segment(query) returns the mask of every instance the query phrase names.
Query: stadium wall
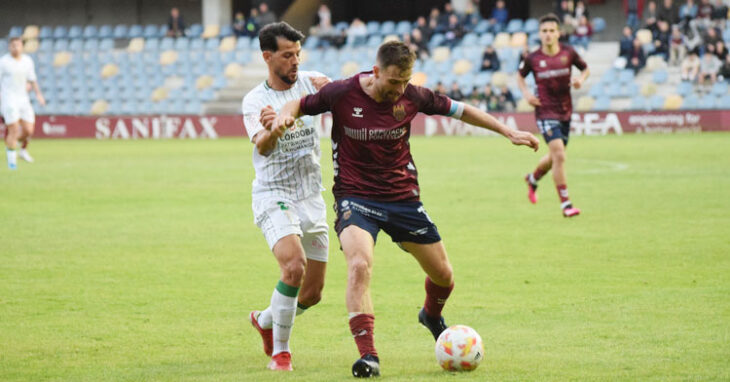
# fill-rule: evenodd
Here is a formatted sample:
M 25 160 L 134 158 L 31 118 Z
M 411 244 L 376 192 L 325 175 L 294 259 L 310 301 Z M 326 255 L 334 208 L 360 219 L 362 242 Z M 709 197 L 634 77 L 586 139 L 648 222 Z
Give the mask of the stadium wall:
M 207 116 L 189 115 L 161 116 L 119 116 L 105 117 L 37 116 L 35 138 L 92 138 L 101 140 L 114 139 L 214 139 L 221 137 L 245 137 L 241 116 L 237 115 L 211 115 Z M 643 112 L 611 112 L 573 113 L 572 135 L 599 135 L 633 133 L 694 133 L 714 131 L 730 131 L 730 110 L 714 110 L 710 111 Z M 411 136 L 440 136 L 495 135 L 490 131 L 472 126 L 447 117 L 418 115 L 411 125 Z M 537 133 L 534 113 L 495 113 L 494 115 L 508 126 Z M 328 137 L 331 127 L 331 115 L 325 115 L 320 126 L 322 136 Z M 0 123 L 0 133 L 4 134 L 5 126 Z

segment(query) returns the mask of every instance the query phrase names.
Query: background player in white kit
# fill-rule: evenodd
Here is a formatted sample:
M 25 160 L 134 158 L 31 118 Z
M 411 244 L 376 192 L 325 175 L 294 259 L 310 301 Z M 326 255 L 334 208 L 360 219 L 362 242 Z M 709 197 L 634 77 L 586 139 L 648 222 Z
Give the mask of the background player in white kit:
M 7 128 L 5 140 L 8 166 L 11 170 L 17 169 L 17 150 L 18 141 L 22 142 L 22 147 L 20 151 L 20 157 L 29 162 L 34 161 L 25 149 L 34 130 L 35 115 L 30 102 L 27 87 L 29 83 L 35 93 L 40 104 L 45 106 L 45 100 L 37 82 L 34 64 L 31 58 L 23 53 L 23 41 L 19 38 L 11 38 L 9 44 L 9 53 L 0 58 L 0 110 Z
M 249 92 L 243 99 L 244 124 L 249 137 L 256 147 L 253 154 L 253 162 L 256 173 L 252 188 L 252 204 L 255 220 L 279 264 L 281 277 L 272 295 L 269 307 L 262 312 L 252 311 L 249 316 L 251 323 L 262 335 L 265 354 L 273 356 L 267 368 L 274 370 L 292 370 L 289 339 L 295 315 L 318 302 L 321 297 L 328 255 L 328 226 L 326 220 L 326 207 L 321 194 L 324 189 L 321 182 L 319 135 L 313 117 L 302 117 L 289 129 L 269 130 L 264 126 L 284 104 L 307 94 L 312 94 L 329 81 L 322 73 L 298 71 L 299 56 L 304 35 L 283 22 L 268 25 L 259 32 L 260 47 L 269 70 L 268 79 Z

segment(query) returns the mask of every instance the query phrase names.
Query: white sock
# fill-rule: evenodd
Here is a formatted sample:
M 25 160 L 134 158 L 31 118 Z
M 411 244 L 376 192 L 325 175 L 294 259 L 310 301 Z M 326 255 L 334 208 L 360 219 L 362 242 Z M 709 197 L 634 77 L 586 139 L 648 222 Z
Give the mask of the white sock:
M 273 349 L 272 356 L 282 352 L 290 352 L 289 344 L 289 340 L 296 313 L 297 299 L 298 288 L 289 286 L 280 281 L 277 286 L 272 295 L 271 302 L 271 309 L 273 336 Z
M 535 178 L 533 173 L 530 173 L 528 176 L 528 180 L 532 185 L 536 185 L 537 184 L 537 180 Z
M 265 310 L 261 311 L 257 319 L 258 324 L 260 325 L 262 329 L 272 329 L 272 324 L 271 305 L 265 309 Z M 303 309 L 297 303 L 296 316 L 303 314 L 309 308 Z
M 17 151 L 6 148 L 6 152 L 7 160 L 8 164 L 13 166 L 17 165 Z

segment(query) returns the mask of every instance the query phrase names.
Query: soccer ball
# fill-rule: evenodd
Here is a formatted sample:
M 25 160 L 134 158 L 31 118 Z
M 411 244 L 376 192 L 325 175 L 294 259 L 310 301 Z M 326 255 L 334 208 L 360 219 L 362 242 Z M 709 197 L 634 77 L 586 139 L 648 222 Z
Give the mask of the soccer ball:
M 442 332 L 436 342 L 435 351 L 437 361 L 444 370 L 451 371 L 470 371 L 476 369 L 483 358 L 484 354 L 483 342 L 479 334 L 473 328 L 463 325 L 456 325 L 448 328 Z

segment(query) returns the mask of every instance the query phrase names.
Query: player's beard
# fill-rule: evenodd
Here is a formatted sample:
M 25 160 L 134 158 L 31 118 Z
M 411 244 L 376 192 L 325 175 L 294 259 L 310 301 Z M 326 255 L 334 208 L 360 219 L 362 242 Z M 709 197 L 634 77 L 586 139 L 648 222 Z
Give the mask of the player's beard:
M 293 69 L 288 72 L 290 73 L 277 73 L 277 74 L 281 80 L 285 83 L 289 85 L 293 85 L 297 80 L 298 74 L 298 70 L 297 68 L 293 68 Z

